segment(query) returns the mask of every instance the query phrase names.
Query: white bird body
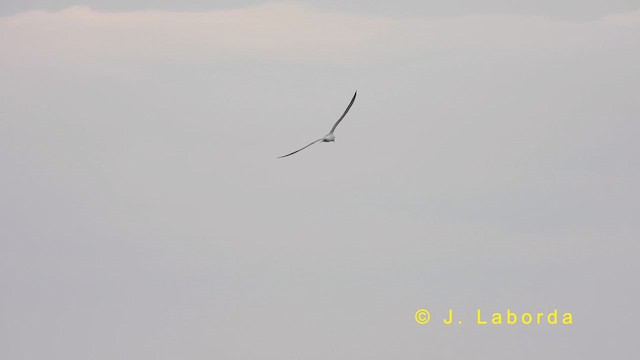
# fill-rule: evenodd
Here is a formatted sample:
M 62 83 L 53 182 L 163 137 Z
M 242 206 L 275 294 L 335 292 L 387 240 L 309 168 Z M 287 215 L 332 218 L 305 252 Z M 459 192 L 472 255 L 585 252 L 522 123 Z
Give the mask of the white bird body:
M 323 142 L 335 142 L 335 135 L 333 133 L 329 133 L 331 134 L 327 134 L 323 139 L 322 138 Z
M 333 126 L 330 132 L 322 138 L 318 139 L 302 148 L 286 155 L 281 156 L 277 158 L 283 158 L 294 154 L 305 149 L 310 146 L 318 142 L 335 142 L 335 137 L 334 132 L 336 128 L 345 116 L 353 104 L 357 94 L 357 90 L 348 106 L 340 118 L 336 122 Z

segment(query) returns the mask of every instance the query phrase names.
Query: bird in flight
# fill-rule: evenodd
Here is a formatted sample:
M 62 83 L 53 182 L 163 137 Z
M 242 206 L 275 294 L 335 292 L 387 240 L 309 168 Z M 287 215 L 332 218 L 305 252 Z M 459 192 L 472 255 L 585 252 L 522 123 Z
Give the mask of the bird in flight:
M 344 112 L 340 118 L 336 122 L 333 126 L 330 132 L 322 138 L 316 140 L 300 149 L 285 155 L 279 157 L 277 158 L 282 158 L 287 157 L 301 151 L 314 144 L 320 142 L 335 142 L 334 132 L 338 125 L 343 119 L 347 113 L 350 109 L 354 102 L 357 94 L 357 90 L 353 96 L 349 104 Z

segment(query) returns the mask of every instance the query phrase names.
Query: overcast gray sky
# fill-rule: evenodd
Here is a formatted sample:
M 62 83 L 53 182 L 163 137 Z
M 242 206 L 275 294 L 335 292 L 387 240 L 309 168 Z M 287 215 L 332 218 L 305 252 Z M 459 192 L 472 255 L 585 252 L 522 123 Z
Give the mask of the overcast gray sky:
M 402 2 L 218 2 L 42 1 L 5 2 L 0 7 L 0 279 L 0 357 L 4 359 L 355 359 L 493 358 L 500 359 L 629 358 L 638 353 L 639 194 L 640 72 L 640 1 L 542 1 L 516 5 L 508 1 Z M 572 312 L 574 325 L 474 326 L 477 308 L 485 312 Z M 336 132 L 337 142 L 318 144 L 286 159 L 275 159 L 327 133 L 357 89 L 358 99 Z M 414 312 L 420 308 L 430 309 L 433 320 L 424 327 L 415 323 Z M 448 328 L 441 323 L 450 307 L 465 322 Z

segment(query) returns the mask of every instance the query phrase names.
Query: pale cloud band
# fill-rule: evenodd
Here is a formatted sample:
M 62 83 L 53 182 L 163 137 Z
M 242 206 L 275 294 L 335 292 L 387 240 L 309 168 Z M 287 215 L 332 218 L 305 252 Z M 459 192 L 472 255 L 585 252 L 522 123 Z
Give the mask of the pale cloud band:
M 598 20 L 580 23 L 556 21 L 538 17 L 514 15 L 508 16 L 479 15 L 447 18 L 415 20 L 326 12 L 310 6 L 291 3 L 274 3 L 250 8 L 202 12 L 140 11 L 128 12 L 99 12 L 83 6 L 72 7 L 57 12 L 31 11 L 0 19 L 0 46 L 5 50 L 0 58 L 3 66 L 15 64 L 83 62 L 88 60 L 203 63 L 240 60 L 291 63 L 358 65 L 375 64 L 414 54 L 444 51 L 484 51 L 538 49 L 574 50 L 599 44 L 605 47 L 630 47 L 640 29 L 640 11 L 610 16 Z
M 72 7 L 59 12 L 30 11 L 0 20 L 0 31 L 4 34 L 1 47 L 11 50 L 3 57 L 19 62 L 44 56 L 66 59 L 100 57 L 115 59 L 165 58 L 170 61 L 201 62 L 236 59 L 262 59 L 270 61 L 323 62 L 338 62 L 353 61 L 367 49 L 374 48 L 377 41 L 388 34 L 393 21 L 349 15 L 318 12 L 312 8 L 293 4 L 274 4 L 244 9 L 203 12 L 140 11 L 118 13 L 98 12 L 86 7 Z

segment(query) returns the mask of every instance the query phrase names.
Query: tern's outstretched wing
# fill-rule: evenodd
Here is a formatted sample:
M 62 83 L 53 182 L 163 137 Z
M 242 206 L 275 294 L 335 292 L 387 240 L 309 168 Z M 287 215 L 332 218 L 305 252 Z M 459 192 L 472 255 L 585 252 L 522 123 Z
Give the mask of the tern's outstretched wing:
M 302 150 L 303 150 L 312 145 L 323 140 L 323 138 L 321 138 L 307 145 L 300 149 L 286 155 L 284 155 L 277 158 L 283 158 L 294 154 Z
M 332 135 L 338 125 L 342 120 L 350 109 L 355 100 L 357 93 L 357 91 L 356 91 L 348 106 L 342 115 L 337 121 L 332 128 L 330 132 Z

